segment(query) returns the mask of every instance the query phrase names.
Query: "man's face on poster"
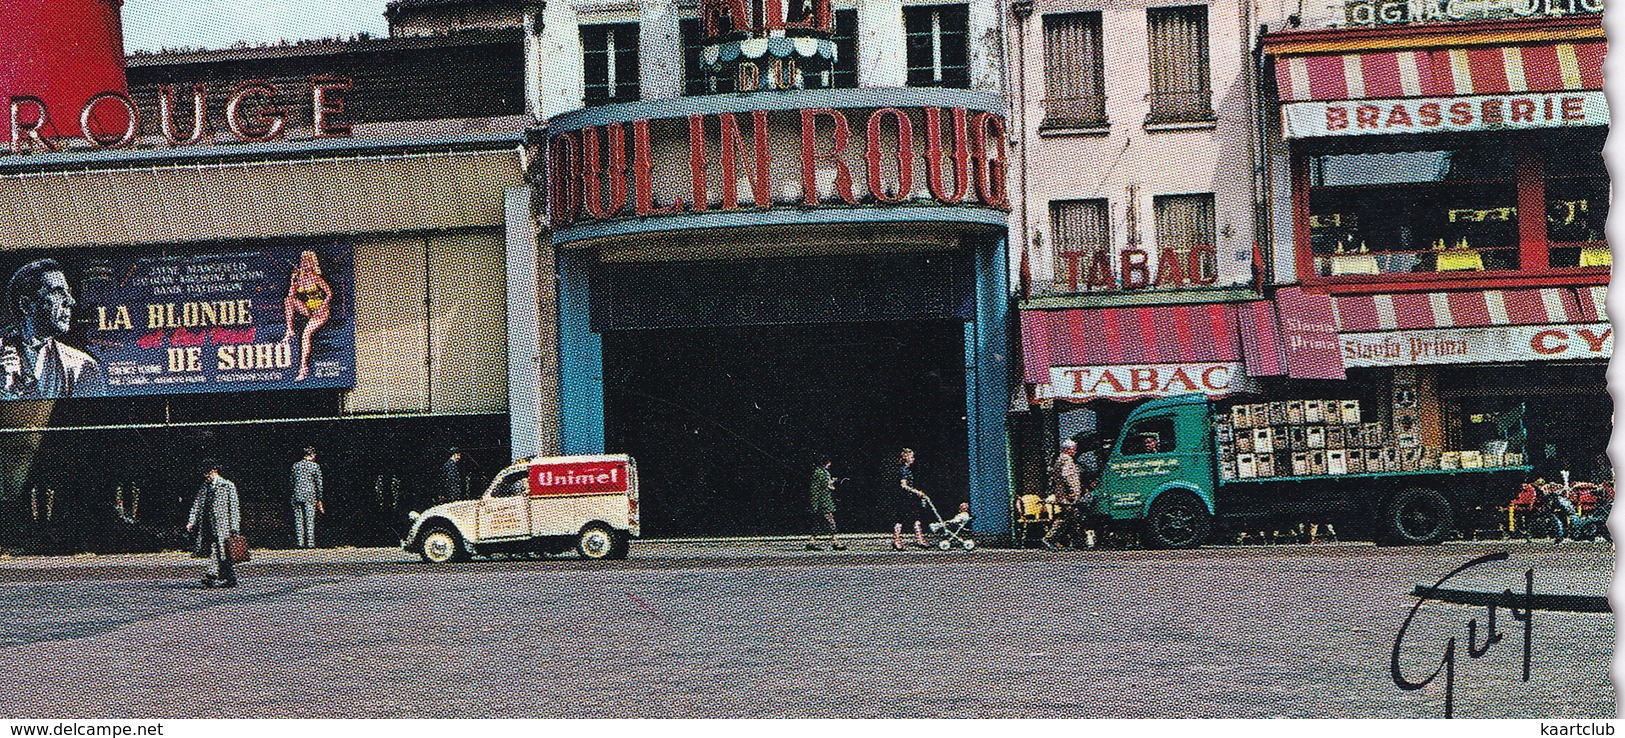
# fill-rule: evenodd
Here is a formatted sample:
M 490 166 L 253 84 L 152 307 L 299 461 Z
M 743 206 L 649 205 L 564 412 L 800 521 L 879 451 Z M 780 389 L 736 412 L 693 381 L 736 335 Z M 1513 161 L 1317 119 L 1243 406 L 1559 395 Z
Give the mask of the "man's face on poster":
M 72 296 L 65 274 L 60 271 L 41 272 L 36 290 L 22 299 L 20 307 L 34 333 L 39 336 L 56 336 L 69 332 L 72 324 L 72 309 L 76 303 Z

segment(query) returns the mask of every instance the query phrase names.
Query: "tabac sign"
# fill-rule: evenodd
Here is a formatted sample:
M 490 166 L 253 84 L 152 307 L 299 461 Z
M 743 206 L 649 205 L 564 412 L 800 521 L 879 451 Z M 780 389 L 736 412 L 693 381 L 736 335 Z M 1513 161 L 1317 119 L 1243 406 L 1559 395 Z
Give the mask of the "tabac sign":
M 622 218 L 781 208 L 965 205 L 1007 210 L 1005 120 L 1000 114 L 957 107 L 882 107 L 861 109 L 819 108 L 706 113 L 677 118 L 625 120 L 561 131 L 551 136 L 547 147 L 550 219 L 555 228 Z

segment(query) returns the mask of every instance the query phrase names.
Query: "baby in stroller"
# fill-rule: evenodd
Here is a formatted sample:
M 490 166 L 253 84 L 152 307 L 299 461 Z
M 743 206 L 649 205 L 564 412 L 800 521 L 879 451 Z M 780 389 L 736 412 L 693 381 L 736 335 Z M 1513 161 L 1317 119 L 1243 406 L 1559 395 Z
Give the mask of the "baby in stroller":
M 925 502 L 932 512 L 937 521 L 929 523 L 930 532 L 941 534 L 943 538 L 937 543 L 938 549 L 948 551 L 957 543 L 966 551 L 974 550 L 977 544 L 964 533 L 972 518 L 968 502 L 960 504 L 956 515 L 950 518 L 944 519 L 937 510 L 933 502 L 926 498 Z

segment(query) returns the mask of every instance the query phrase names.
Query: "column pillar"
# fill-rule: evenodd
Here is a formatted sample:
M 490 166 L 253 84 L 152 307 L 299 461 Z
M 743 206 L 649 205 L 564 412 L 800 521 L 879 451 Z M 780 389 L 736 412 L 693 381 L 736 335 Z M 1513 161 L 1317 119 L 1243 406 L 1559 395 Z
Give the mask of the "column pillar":
M 559 425 L 560 454 L 571 455 L 604 453 L 605 423 L 602 338 L 590 328 L 590 274 L 596 259 L 595 251 L 588 249 L 557 249 L 558 289 Z
M 659 100 L 679 97 L 684 93 L 685 73 L 678 10 L 675 0 L 646 0 L 640 6 L 639 56 L 641 100 Z
M 1002 35 L 1000 20 L 1001 4 L 992 0 L 972 0 L 968 6 L 967 36 L 968 40 L 970 89 L 1001 92 L 1003 88 L 1002 62 L 1003 58 Z
M 858 81 L 860 87 L 905 87 L 907 78 L 906 49 L 901 0 L 858 0 Z
M 577 13 L 568 2 L 537 3 L 525 7 L 525 35 L 527 106 L 531 115 L 542 122 L 562 113 L 582 108 L 584 104 L 584 83 L 583 54 Z

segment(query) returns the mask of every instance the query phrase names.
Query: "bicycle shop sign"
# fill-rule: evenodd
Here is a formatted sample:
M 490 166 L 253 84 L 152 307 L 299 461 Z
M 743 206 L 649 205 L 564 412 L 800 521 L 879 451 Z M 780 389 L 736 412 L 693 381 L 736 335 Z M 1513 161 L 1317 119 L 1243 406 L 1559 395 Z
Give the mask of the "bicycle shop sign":
M 95 149 L 131 148 L 142 133 L 143 107 L 133 96 L 121 91 L 106 91 L 90 96 L 78 110 L 66 111 L 50 107 L 42 96 L 12 94 L 7 101 L 10 154 L 62 151 L 65 144 L 59 130 L 59 116 L 77 116 L 79 137 Z M 222 124 L 233 139 L 243 142 L 268 142 L 286 137 L 291 113 L 282 105 L 289 97 L 286 91 L 266 80 L 252 80 L 240 83 L 224 95 Z M 193 84 L 184 92 L 175 84 L 158 87 L 147 113 L 156 108 L 157 130 L 170 146 L 195 145 L 210 139 L 211 122 L 208 113 L 212 93 L 204 84 Z M 348 77 L 315 76 L 293 94 L 310 100 L 311 138 L 338 138 L 351 136 L 351 125 L 340 119 L 346 107 L 341 93 L 354 85 Z
M 547 144 L 550 220 L 556 228 L 619 218 L 775 208 L 910 205 L 963 205 L 1009 209 L 1006 181 L 1006 124 L 1001 114 L 956 107 L 885 107 L 871 110 L 825 108 L 695 114 L 687 117 L 610 122 L 553 133 Z

